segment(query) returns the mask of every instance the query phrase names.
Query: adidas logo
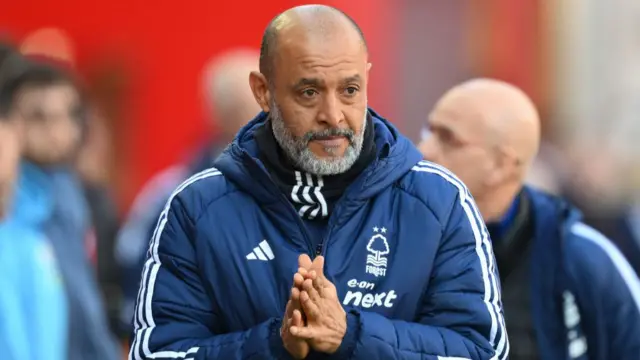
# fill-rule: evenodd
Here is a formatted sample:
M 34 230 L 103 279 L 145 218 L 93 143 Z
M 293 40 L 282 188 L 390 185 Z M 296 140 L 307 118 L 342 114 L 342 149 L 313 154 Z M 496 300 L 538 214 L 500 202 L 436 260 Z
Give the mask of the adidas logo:
M 267 241 L 263 239 L 263 241 L 259 243 L 259 246 L 255 247 L 252 252 L 245 256 L 247 260 L 257 260 L 266 261 L 274 259 L 274 255 Z

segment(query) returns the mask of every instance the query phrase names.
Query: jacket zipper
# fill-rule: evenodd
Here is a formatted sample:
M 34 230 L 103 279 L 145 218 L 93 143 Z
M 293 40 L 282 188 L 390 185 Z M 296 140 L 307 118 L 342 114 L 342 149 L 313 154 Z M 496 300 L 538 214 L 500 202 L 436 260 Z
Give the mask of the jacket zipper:
M 289 207 L 294 216 L 297 220 L 299 230 L 305 241 L 309 247 L 309 254 L 312 259 L 316 256 L 315 252 L 322 251 L 317 248 L 314 250 L 312 246 L 312 242 L 306 230 L 304 223 L 300 218 L 298 214 L 287 198 L 283 194 L 282 199 L 284 201 L 285 205 Z
M 321 241 L 316 247 L 316 251 L 315 256 L 319 256 L 326 252 L 330 237 L 335 224 L 334 224 L 337 218 L 338 210 L 342 210 L 338 203 L 334 208 L 334 210 L 330 216 L 327 226 L 327 231 L 325 236 L 323 236 Z M 325 256 L 325 270 L 326 268 L 327 260 Z
M 331 224 L 331 220 L 328 226 L 326 235 L 322 238 L 321 242 L 316 246 L 316 257 L 321 255 L 325 255 L 322 253 L 326 253 L 326 248 L 325 244 L 328 244 L 330 235 L 331 235 L 332 231 L 333 224 Z M 327 260 L 325 256 L 325 269 Z
M 306 230 L 304 223 L 300 218 L 298 214 L 293 206 L 288 199 L 285 194 L 281 193 L 281 201 L 284 201 L 285 206 L 289 207 L 289 211 L 293 213 L 294 217 L 297 219 L 298 227 L 308 247 L 309 254 L 313 259 L 314 255 L 314 251 L 312 243 L 310 238 Z M 257 169 L 257 171 L 266 176 L 268 180 L 275 189 L 273 190 L 280 192 L 280 191 L 273 181 L 268 173 L 261 169 L 259 165 L 251 157 L 245 150 L 241 150 L 243 151 L 243 155 L 248 157 L 252 163 Z

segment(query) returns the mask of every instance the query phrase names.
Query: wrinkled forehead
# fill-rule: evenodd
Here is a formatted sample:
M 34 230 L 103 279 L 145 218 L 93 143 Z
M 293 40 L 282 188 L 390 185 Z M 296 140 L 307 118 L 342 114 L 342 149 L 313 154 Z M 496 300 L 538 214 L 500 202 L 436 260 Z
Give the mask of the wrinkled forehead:
M 308 32 L 298 32 L 279 39 L 278 50 L 275 58 L 276 77 L 290 85 L 298 82 L 302 78 L 312 78 L 321 79 L 326 82 L 332 82 L 339 81 L 345 78 L 356 76 L 363 80 L 365 79 L 368 59 L 366 50 L 361 41 L 350 36 L 340 36 L 336 34 L 322 34 L 318 35 Z

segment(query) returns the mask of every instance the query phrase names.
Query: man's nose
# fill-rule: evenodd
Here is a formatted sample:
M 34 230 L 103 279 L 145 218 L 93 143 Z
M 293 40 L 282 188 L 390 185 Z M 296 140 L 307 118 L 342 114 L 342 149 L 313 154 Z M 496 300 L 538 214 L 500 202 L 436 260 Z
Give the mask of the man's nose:
M 322 108 L 319 114 L 319 120 L 327 124 L 331 128 L 337 128 L 345 120 L 344 117 L 339 99 L 335 96 L 328 96 L 323 100 Z

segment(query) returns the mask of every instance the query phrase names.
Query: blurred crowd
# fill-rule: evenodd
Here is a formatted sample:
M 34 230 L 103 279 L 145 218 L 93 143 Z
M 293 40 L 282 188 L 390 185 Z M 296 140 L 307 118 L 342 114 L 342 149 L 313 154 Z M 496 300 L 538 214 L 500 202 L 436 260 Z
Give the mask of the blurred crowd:
M 215 58 L 203 69 L 200 90 L 207 106 L 212 135 L 203 143 L 194 143 L 192 150 L 176 163 L 164 169 L 147 181 L 127 210 L 120 211 L 113 196 L 113 183 L 110 177 L 115 135 L 110 133 L 108 110 L 95 104 L 85 80 L 75 73 L 72 60 L 61 54 L 5 41 L 0 46 L 0 215 L 0 272 L 12 275 L 1 277 L 0 310 L 0 340 L 12 342 L 3 348 L 13 352 L 11 359 L 52 358 L 51 354 L 61 354 L 54 359 L 120 359 L 126 355 L 137 294 L 146 251 L 159 215 L 172 191 L 186 178 L 208 167 L 233 138 L 236 132 L 260 111 L 248 86 L 248 73 L 258 68 L 258 52 L 254 49 L 234 49 Z M 546 135 L 528 178 L 528 182 L 547 191 L 567 197 L 581 209 L 587 222 L 611 238 L 627 257 L 636 272 L 640 272 L 640 190 L 631 186 L 630 172 L 602 147 L 597 149 L 590 143 L 562 143 Z M 59 330 L 52 333 L 33 332 L 21 328 L 23 316 L 49 323 L 44 328 Z M 422 137 L 430 136 L 424 119 L 413 119 L 426 125 Z

